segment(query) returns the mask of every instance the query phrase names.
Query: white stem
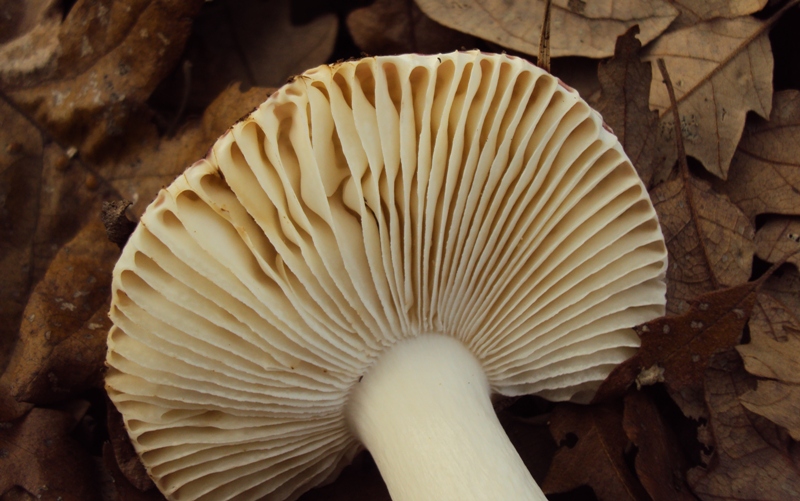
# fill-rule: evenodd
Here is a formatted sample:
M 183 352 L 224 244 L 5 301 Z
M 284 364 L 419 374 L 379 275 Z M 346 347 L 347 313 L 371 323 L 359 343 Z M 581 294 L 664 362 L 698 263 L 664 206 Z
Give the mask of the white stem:
M 347 410 L 348 421 L 357 436 L 372 454 L 394 501 L 547 500 L 502 429 L 491 405 L 489 384 L 479 361 L 460 341 L 447 336 L 431 334 L 401 341 L 381 357 L 352 392 Z

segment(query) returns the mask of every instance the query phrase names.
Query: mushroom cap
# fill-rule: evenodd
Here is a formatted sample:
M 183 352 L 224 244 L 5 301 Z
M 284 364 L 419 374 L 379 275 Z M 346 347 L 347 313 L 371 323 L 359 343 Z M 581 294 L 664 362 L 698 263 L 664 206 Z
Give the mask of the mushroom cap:
M 471 51 L 432 56 L 410 55 L 368 58 L 315 68 L 293 79 L 219 139 L 208 154 L 167 187 L 147 209 L 114 270 L 106 381 L 109 395 L 122 414 L 134 446 L 159 489 L 170 499 L 294 499 L 310 488 L 333 479 L 361 448 L 344 419 L 349 391 L 387 348 L 403 339 L 433 332 L 455 337 L 471 350 L 483 367 L 494 392 L 505 395 L 537 394 L 552 400 L 587 401 L 613 367 L 633 354 L 641 342 L 631 327 L 664 314 L 667 252 L 655 213 L 646 190 L 614 135 L 606 129 L 599 114 L 556 78 L 520 58 Z

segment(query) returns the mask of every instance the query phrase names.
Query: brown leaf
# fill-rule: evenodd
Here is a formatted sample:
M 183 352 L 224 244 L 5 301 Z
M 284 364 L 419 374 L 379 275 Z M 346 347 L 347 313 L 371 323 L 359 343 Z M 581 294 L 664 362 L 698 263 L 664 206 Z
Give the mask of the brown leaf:
M 628 392 L 625 398 L 623 425 L 627 437 L 638 449 L 635 460 L 635 466 L 638 477 L 653 501 L 697 501 L 690 492 L 684 476 L 689 465 L 679 447 L 677 438 L 649 396 L 643 392 Z
M 126 482 L 141 492 L 156 488 L 140 460 L 129 438 L 122 416 L 109 399 L 107 403 L 107 423 L 110 442 L 110 450 L 111 458 L 106 462 L 107 466 L 110 459 L 115 465 L 111 468 L 112 474 L 117 471 L 125 478 Z M 107 450 L 104 449 L 104 458 Z
M 120 470 L 120 468 L 115 457 L 113 448 L 111 442 L 105 442 L 102 450 L 103 458 L 103 465 L 111 477 L 110 488 L 113 492 L 110 497 L 116 501 L 163 501 L 167 498 L 157 489 L 153 488 L 146 491 L 142 491 L 133 485 Z
M 36 197 L 41 183 L 43 142 L 41 136 L 35 128 L 6 103 L 0 100 L 0 145 L 8 145 L 0 150 L 0 200 L 4 201 L 0 207 L 0 316 L 3 320 L 0 324 L 0 373 L 5 368 L 13 346 L 22 313 L 26 302 L 29 289 L 32 284 L 31 269 L 33 262 L 32 240 L 36 231 L 38 205 Z
M 741 395 L 739 399 L 744 407 L 787 429 L 795 440 L 800 440 L 800 311 L 793 311 L 792 307 L 773 297 L 767 290 L 759 294 L 757 304 L 750 322 L 751 342 L 736 347 L 749 373 L 766 379 L 758 379 L 757 388 Z M 785 280 L 781 277 L 773 277 L 767 287 Z M 784 276 L 798 275 L 795 272 Z
M 749 413 L 740 404 L 737 397 L 747 390 L 752 384 L 751 378 L 744 373 L 739 358 L 735 353 L 719 354 L 705 373 L 705 399 L 709 409 L 709 423 L 715 439 L 715 453 L 708 468 L 697 467 L 688 472 L 687 477 L 694 492 L 705 501 L 760 500 L 790 501 L 800 498 L 800 474 L 789 453 L 787 443 L 776 429 L 759 417 Z
M 360 49 L 371 55 L 414 53 L 434 54 L 475 47 L 478 39 L 443 26 L 426 16 L 412 0 L 378 0 L 369 6 L 353 10 L 347 17 L 347 26 L 354 41 Z
M 0 86 L 15 103 L 64 144 L 77 146 L 83 154 L 91 154 L 110 136 L 121 136 L 132 112 L 143 104 L 180 55 L 191 26 L 191 20 L 202 4 L 202 0 L 139 0 L 132 2 L 116 0 L 78 0 L 57 29 L 31 31 L 23 38 L 37 47 L 51 47 L 54 43 L 58 49 L 45 53 L 30 50 L 30 46 L 13 39 L 0 47 Z
M 629 442 L 622 428 L 622 413 L 615 408 L 604 406 L 584 407 L 572 404 L 559 404 L 553 411 L 550 421 L 550 431 L 557 443 L 565 444 L 557 451 L 542 487 L 544 493 L 553 493 L 569 491 L 583 485 L 589 485 L 600 500 L 614 501 L 633 500 L 649 500 L 648 495 L 633 473 L 629 470 L 625 458 L 625 452 Z M 571 447 L 568 442 L 578 439 Z
M 204 156 L 215 140 L 239 119 L 250 112 L 269 97 L 268 89 L 256 87 L 242 93 L 236 85 L 232 85 L 218 96 L 205 111 L 201 119 L 188 122 L 175 137 L 161 137 L 153 124 L 144 124 L 130 133 L 135 140 L 128 141 L 124 146 L 101 159 L 93 166 L 99 178 L 115 188 L 116 198 L 134 201 L 131 211 L 140 215 L 162 187 L 170 183 L 189 166 Z
M 691 302 L 689 310 L 683 315 L 656 319 L 636 328 L 643 344 L 635 355 L 615 368 L 601 386 L 596 394 L 595 401 L 602 401 L 622 394 L 634 381 L 641 372 L 656 365 L 663 368 L 663 381 L 673 397 L 688 416 L 697 417 L 704 414 L 702 406 L 703 374 L 712 356 L 716 353 L 728 350 L 738 344 L 756 299 L 756 295 L 760 282 L 749 282 L 737 286 L 701 295 Z
M 704 0 L 701 2 L 694 0 L 669 0 L 671 4 L 679 10 L 680 14 L 670 26 L 670 31 L 673 31 L 703 22 L 718 18 L 734 18 L 751 14 L 761 10 L 767 4 L 768 0 Z
M 206 2 L 193 27 L 193 36 L 187 45 L 187 57 L 192 62 L 191 95 L 189 106 L 205 106 L 233 82 L 243 82 L 246 86 L 277 87 L 283 85 L 289 77 L 326 62 L 332 53 L 337 36 L 338 24 L 336 16 L 332 14 L 323 15 L 301 25 L 293 25 L 291 21 L 291 0 L 236 0 L 238 1 Z
M 110 325 L 107 315 L 110 291 L 111 271 L 119 253 L 117 247 L 106 239 L 104 228 L 98 219 L 91 222 L 69 243 L 61 249 L 52 262 L 44 278 L 34 289 L 24 313 L 18 342 L 4 377 L 9 381 L 12 394 L 19 400 L 40 404 L 56 402 L 101 383 L 106 333 Z
M 664 0 L 633 0 L 623 4 L 609 0 L 587 2 L 580 0 L 557 0 L 552 2 L 550 37 L 551 57 L 577 55 L 598 58 L 613 56 L 615 39 L 637 23 L 641 30 L 640 39 L 645 45 L 663 32 L 677 15 L 677 10 Z M 538 54 L 544 7 L 544 1 L 526 2 L 509 2 L 501 0 L 478 1 L 474 0 L 416 0 L 421 9 L 434 20 L 449 27 L 531 55 Z
M 772 87 L 773 59 L 768 37 L 768 29 L 772 24 L 747 17 L 734 19 L 717 19 L 665 34 L 659 38 L 645 50 L 642 58 L 655 64 L 660 57 L 664 59 L 674 85 L 687 155 L 697 158 L 709 172 L 723 179 L 727 177 L 730 164 L 743 130 L 747 112 L 752 110 L 764 117 L 769 116 L 772 103 Z M 654 71 L 650 94 L 650 106 L 660 112 L 661 118 L 660 154 L 667 169 L 675 163 L 676 159 L 673 119 L 668 94 L 659 72 Z
M 674 179 L 660 184 L 650 193 L 667 243 L 670 263 L 667 273 L 667 311 L 673 314 L 685 313 L 689 301 L 698 295 L 726 286 L 733 286 L 745 282 L 750 277 L 754 250 L 754 228 L 742 212 L 725 197 L 714 192 L 707 183 L 690 176 L 679 176 Z
M 109 185 L 89 186 L 86 180 L 94 174 L 84 164 L 76 159 L 70 160 L 65 152 L 8 103 L 0 99 L 0 144 L 6 145 L 0 151 L 0 200 L 5 201 L 0 208 L 0 318 L 0 371 L 4 370 L 16 340 L 23 312 L 33 285 L 41 279 L 54 255 L 99 208 L 101 198 L 110 192 Z M 13 419 L 27 411 L 27 406 L 19 406 L 10 398 L 7 378 L 1 378 L 0 383 L 0 419 Z
M 726 183 L 719 183 L 719 189 L 728 195 L 752 221 L 757 214 L 772 213 L 791 215 L 800 215 L 800 92 L 796 90 L 786 90 L 775 93 L 769 122 L 756 117 L 748 123 L 731 165 L 730 174 Z
M 67 435 L 74 424 L 74 418 L 68 413 L 50 409 L 34 408 L 23 419 L 15 423 L 2 423 L 0 430 L 0 479 L 0 495 L 17 485 L 43 501 L 89 501 L 100 498 L 93 484 L 91 458 Z
M 771 263 L 776 263 L 787 257 L 787 261 L 800 267 L 800 219 L 788 217 L 776 217 L 767 221 L 758 231 L 755 238 L 756 250 L 758 257 Z
M 639 32 L 638 26 L 634 26 L 617 39 L 614 57 L 609 61 L 599 66 L 598 76 L 603 94 L 597 104 L 597 109 L 617 136 L 645 184 L 649 186 L 656 166 L 655 145 L 658 129 L 658 114 L 649 110 L 649 95 L 652 70 L 648 64 L 639 61 L 640 41 L 635 37 Z

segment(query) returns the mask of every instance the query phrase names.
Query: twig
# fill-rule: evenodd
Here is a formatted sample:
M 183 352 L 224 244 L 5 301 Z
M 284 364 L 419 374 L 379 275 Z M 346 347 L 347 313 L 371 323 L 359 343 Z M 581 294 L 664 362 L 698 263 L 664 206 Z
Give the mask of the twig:
M 540 38 L 539 51 L 537 63 L 538 66 L 548 72 L 550 72 L 550 22 L 551 0 L 545 0 L 545 8 L 543 20 L 542 30 Z
M 680 121 L 680 114 L 678 109 L 676 96 L 674 90 L 664 59 L 660 58 L 657 61 L 657 65 L 661 73 L 669 95 L 671 111 L 673 116 L 675 140 L 678 153 L 678 160 L 682 176 L 686 181 L 689 171 L 682 135 L 682 131 Z

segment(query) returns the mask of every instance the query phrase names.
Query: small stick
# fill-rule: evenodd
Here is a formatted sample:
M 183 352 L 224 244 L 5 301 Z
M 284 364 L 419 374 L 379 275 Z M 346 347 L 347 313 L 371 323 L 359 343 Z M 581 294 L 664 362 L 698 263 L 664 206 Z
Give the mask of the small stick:
M 680 116 L 673 86 L 663 58 L 658 58 L 657 63 L 668 92 L 674 124 L 674 131 L 676 138 L 676 144 L 678 152 L 678 160 L 682 176 L 688 177 L 689 170 L 682 136 L 682 132 L 680 124 Z
M 542 30 L 540 38 L 539 51 L 537 63 L 538 66 L 548 72 L 550 72 L 550 22 L 551 0 L 545 0 L 545 8 L 543 20 Z

